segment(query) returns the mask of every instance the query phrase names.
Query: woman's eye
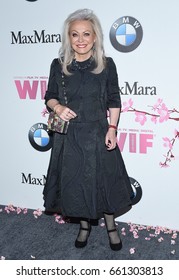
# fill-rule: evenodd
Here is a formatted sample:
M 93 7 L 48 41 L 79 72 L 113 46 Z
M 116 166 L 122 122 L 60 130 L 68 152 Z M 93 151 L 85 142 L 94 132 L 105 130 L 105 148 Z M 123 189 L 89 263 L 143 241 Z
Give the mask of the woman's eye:
M 90 37 L 90 33 L 84 33 L 84 36 L 88 37 L 89 35 Z
M 72 37 L 77 37 L 78 36 L 77 33 L 72 33 Z

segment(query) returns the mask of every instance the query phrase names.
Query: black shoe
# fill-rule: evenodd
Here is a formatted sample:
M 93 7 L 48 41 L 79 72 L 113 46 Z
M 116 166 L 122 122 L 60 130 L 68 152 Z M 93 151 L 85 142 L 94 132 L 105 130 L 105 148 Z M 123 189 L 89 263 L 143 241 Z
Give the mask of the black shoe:
M 109 238 L 109 242 L 110 248 L 114 251 L 118 251 L 122 249 L 122 241 L 121 241 L 118 243 L 111 243 L 110 238 L 110 237 L 108 234 Z M 108 230 L 108 233 L 113 232 L 118 230 L 115 228 L 116 229 Z
M 81 230 L 88 231 L 88 234 L 85 241 L 79 241 L 77 236 L 77 239 L 75 241 L 75 247 L 78 248 L 82 248 L 86 246 L 87 245 L 88 237 L 90 236 L 91 230 L 91 225 L 89 225 L 89 228 L 84 228 L 80 227 L 79 233 L 78 236 L 79 236 Z

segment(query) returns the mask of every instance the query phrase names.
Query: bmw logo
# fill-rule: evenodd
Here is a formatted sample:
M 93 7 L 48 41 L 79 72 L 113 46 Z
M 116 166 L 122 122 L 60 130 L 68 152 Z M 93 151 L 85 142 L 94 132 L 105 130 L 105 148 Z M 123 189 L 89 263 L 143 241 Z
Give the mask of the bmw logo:
M 128 16 L 124 16 L 115 21 L 112 26 L 110 30 L 110 39 L 111 43 L 115 49 L 121 52 L 130 52 L 136 49 L 140 44 L 142 40 L 143 34 L 142 26 L 141 25 L 138 20 L 132 17 Z
M 130 181 L 133 191 L 133 196 L 131 198 L 132 202 L 132 206 L 133 205 L 137 204 L 141 199 L 142 197 L 142 189 L 138 181 L 137 181 L 133 178 L 130 177 L 130 179 L 129 177 Z
M 48 133 L 47 132 L 47 125 L 42 123 L 38 123 L 36 124 L 35 124 L 30 128 L 28 136 L 30 142 L 33 148 L 39 151 L 44 152 L 49 150 L 52 146 L 52 140 Z

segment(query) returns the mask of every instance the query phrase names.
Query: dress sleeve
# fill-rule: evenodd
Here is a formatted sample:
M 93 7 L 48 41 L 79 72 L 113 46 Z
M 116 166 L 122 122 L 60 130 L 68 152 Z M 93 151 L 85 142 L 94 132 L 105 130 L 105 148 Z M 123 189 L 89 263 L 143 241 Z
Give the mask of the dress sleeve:
M 51 64 L 49 77 L 48 82 L 47 89 L 44 99 L 45 97 L 45 104 L 47 104 L 47 102 L 51 99 L 57 99 L 58 101 L 58 86 L 56 80 L 56 76 L 58 61 L 58 59 L 54 59 Z
M 107 107 L 110 108 L 121 108 L 121 100 L 119 92 L 119 88 L 117 71 L 116 66 L 112 58 L 110 57 L 108 57 L 107 60 Z

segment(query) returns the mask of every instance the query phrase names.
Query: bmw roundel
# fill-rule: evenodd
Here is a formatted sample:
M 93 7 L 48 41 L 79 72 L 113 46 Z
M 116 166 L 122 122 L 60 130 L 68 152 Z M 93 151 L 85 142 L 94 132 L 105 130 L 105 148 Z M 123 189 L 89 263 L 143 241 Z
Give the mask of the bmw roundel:
M 136 49 L 140 44 L 142 40 L 143 36 L 143 30 L 141 25 L 139 21 L 136 19 L 127 15 L 116 20 L 113 24 L 110 30 L 110 39 L 111 43 L 115 49 L 121 52 L 130 52 Z
M 142 190 L 141 186 L 137 180 L 131 177 L 129 177 L 132 189 L 133 189 L 133 194 L 131 198 L 132 204 L 133 205 L 137 204 L 141 199 L 142 197 Z
M 52 140 L 47 131 L 47 125 L 42 123 L 36 123 L 30 128 L 28 136 L 31 144 L 36 150 L 44 152 L 44 151 L 48 151 L 52 146 Z

